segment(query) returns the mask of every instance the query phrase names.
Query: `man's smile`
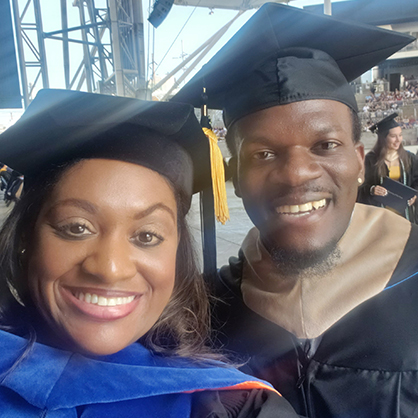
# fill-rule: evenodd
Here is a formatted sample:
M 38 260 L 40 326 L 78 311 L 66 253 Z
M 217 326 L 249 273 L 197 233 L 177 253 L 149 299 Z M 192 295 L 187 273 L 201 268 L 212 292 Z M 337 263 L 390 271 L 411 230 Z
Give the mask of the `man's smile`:
M 317 210 L 321 208 L 326 206 L 326 199 L 322 199 L 320 200 L 307 202 L 302 204 L 290 205 L 283 205 L 276 208 L 276 212 L 280 214 L 287 214 L 294 215 L 309 214 L 313 210 Z

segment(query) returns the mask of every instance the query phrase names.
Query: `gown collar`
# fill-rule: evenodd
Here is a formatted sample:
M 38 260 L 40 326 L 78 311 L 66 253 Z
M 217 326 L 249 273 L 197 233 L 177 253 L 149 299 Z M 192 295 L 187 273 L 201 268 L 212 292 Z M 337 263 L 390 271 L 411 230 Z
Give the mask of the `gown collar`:
M 36 342 L 30 352 L 10 373 L 6 373 L 24 350 L 28 343 L 26 339 L 0 330 L 0 343 L 2 354 L 0 358 L 0 373 L 5 373 L 1 385 L 15 391 L 29 403 L 41 409 L 51 409 L 72 408 L 76 406 L 136 399 L 168 394 L 206 390 L 251 388 L 272 388 L 262 381 L 249 376 L 215 361 L 209 361 L 203 365 L 186 359 L 161 357 L 154 355 L 138 342 L 113 355 L 97 358 L 91 358 L 47 346 Z

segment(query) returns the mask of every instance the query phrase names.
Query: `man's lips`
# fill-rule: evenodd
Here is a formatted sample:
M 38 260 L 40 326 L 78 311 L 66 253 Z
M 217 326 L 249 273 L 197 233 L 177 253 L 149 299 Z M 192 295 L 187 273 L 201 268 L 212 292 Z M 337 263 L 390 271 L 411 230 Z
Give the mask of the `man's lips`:
M 327 199 L 321 199 L 319 200 L 309 201 L 304 203 L 291 205 L 282 205 L 275 207 L 275 211 L 280 214 L 285 214 L 294 215 L 307 214 L 312 211 L 317 210 L 323 208 L 327 205 Z
M 94 320 L 99 320 L 104 321 L 120 319 L 130 314 L 137 306 L 141 298 L 142 294 L 131 292 L 109 292 L 101 290 L 91 289 L 83 291 L 76 289 L 62 287 L 62 293 L 64 298 L 69 304 L 80 312 Z

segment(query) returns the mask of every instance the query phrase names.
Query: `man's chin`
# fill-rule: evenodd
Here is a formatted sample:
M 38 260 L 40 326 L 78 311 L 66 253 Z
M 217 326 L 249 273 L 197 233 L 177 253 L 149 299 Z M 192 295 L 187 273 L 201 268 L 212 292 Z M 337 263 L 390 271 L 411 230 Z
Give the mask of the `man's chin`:
M 336 242 L 332 242 L 327 245 L 319 249 L 309 250 L 304 250 L 286 249 L 270 246 L 268 250 L 274 262 L 281 273 L 287 276 L 299 276 L 308 273 L 314 276 L 324 274 L 333 268 L 341 257 L 340 251 Z

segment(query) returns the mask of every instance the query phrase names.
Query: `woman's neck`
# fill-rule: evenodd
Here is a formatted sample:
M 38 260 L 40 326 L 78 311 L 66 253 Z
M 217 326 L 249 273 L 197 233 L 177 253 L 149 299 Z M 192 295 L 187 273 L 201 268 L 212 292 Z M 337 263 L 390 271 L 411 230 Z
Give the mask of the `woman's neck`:
M 398 151 L 396 150 L 388 150 L 385 157 L 385 160 L 391 162 L 397 160 L 399 158 Z

